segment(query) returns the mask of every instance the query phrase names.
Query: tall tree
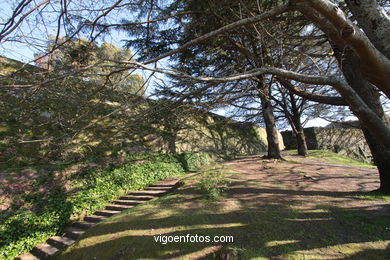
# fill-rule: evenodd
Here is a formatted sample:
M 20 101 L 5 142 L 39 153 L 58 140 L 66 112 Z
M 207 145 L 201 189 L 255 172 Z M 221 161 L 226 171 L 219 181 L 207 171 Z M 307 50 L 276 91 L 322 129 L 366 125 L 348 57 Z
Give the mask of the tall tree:
M 196 76 L 206 73 L 210 75 L 226 75 L 233 73 L 241 72 L 271 64 L 271 57 L 276 55 L 270 45 L 271 44 L 270 37 L 260 36 L 259 30 L 262 32 L 267 30 L 259 26 L 254 28 L 248 28 L 224 34 L 217 38 L 208 41 L 200 45 L 192 47 L 186 51 L 177 55 L 177 61 L 176 69 L 181 69 L 190 74 Z M 183 19 L 181 23 L 182 35 L 169 39 L 164 38 L 152 39 L 142 37 L 130 42 L 135 46 L 148 46 L 148 44 L 153 47 L 150 53 L 159 49 L 165 50 L 164 46 L 171 44 L 173 42 L 185 42 L 195 34 L 205 34 L 232 21 L 238 17 L 240 12 L 248 13 L 248 10 L 240 10 L 240 4 L 232 1 L 225 1 L 222 5 L 214 1 L 203 2 L 202 5 L 195 1 L 177 1 L 167 8 L 171 11 L 180 7 L 180 12 L 188 14 Z M 267 132 L 268 146 L 268 158 L 281 158 L 277 132 L 271 99 L 272 92 L 265 80 L 262 76 L 251 79 L 257 84 L 250 84 L 257 87 L 254 88 L 256 97 L 260 99 L 262 108 L 261 112 L 263 116 Z M 170 28 L 162 33 L 165 37 L 175 30 Z M 263 26 L 270 27 L 270 22 Z M 262 4 L 266 5 L 270 3 L 263 2 Z M 206 88 L 203 93 L 210 90 Z M 251 2 L 251 8 L 255 7 Z M 194 89 L 195 93 L 200 90 Z M 211 83 L 210 88 L 214 87 Z

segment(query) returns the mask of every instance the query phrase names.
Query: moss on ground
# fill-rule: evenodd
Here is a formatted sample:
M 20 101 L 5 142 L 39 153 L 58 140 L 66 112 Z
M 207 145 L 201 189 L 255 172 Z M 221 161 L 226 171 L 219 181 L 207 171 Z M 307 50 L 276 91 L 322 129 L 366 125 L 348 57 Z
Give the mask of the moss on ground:
M 385 194 L 378 192 L 372 192 L 363 195 L 357 196 L 359 198 L 369 200 L 381 200 L 385 201 L 390 202 L 390 196 L 389 194 Z

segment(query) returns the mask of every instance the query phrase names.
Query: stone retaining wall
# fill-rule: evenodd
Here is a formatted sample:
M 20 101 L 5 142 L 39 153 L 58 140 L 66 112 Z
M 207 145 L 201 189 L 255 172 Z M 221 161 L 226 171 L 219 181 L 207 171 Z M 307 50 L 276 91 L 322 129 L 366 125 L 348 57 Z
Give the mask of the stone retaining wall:
M 352 158 L 370 162 L 372 157 L 368 146 L 365 140 L 362 130 L 357 128 L 326 128 L 312 127 L 310 128 L 305 128 L 304 131 L 307 143 L 308 149 L 313 150 L 317 150 L 322 149 L 344 154 Z M 282 134 L 286 149 L 297 149 L 297 144 L 296 139 L 292 131 L 283 131 Z

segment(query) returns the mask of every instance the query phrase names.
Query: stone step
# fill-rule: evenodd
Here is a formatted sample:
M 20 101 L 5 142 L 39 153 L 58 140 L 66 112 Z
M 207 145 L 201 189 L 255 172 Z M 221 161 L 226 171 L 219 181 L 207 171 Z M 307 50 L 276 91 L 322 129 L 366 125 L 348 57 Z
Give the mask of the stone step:
M 139 196 L 152 195 L 157 197 L 162 195 L 168 192 L 164 190 L 143 190 L 141 191 L 135 191 L 128 194 L 128 195 Z
M 179 178 L 169 178 L 171 179 L 167 179 L 160 181 L 162 182 L 160 182 L 155 185 L 171 185 L 173 186 L 177 184 L 180 180 Z
M 47 243 L 53 246 L 62 250 L 65 249 L 71 245 L 76 241 L 67 237 L 54 236 L 54 237 L 49 238 L 47 241 Z
M 152 195 L 124 195 L 126 196 L 122 196 L 118 199 L 123 200 L 139 200 L 146 201 L 156 198 L 156 196 Z
M 16 257 L 15 260 L 40 260 L 39 258 L 30 253 L 27 253 L 23 254 L 19 256 Z
M 56 236 L 49 238 L 46 243 L 41 243 L 32 249 L 30 253 L 26 253 L 15 258 L 17 260 L 32 260 L 47 259 L 55 254 L 60 250 L 62 250 L 73 244 L 77 238 L 85 232 L 85 230 L 95 225 L 99 222 L 124 210 L 134 207 L 134 206 L 163 195 L 176 188 L 179 179 L 174 178 L 162 181 L 161 184 L 157 184 L 151 185 L 140 191 L 135 191 L 121 197 L 112 204 L 107 205 L 105 210 L 100 210 L 94 213 L 96 215 L 85 217 L 84 221 L 76 222 L 72 224 L 72 226 L 65 229 L 65 236 L 62 237 Z
M 97 224 L 93 222 L 83 221 L 77 221 L 79 222 L 74 222 L 72 225 L 72 226 L 77 227 L 83 229 L 88 229 L 96 225 Z
M 49 244 L 45 243 L 41 243 L 37 245 L 31 250 L 31 252 L 32 254 L 36 256 L 40 259 L 47 259 L 52 256 L 58 252 L 59 252 L 59 249 Z
M 96 215 L 92 215 L 92 216 L 85 217 L 84 220 L 90 222 L 97 223 L 107 218 L 108 217 Z
M 117 200 L 113 202 L 114 204 L 123 205 L 132 205 L 134 206 L 142 203 L 146 201 L 129 200 Z
M 148 187 L 147 187 L 143 190 L 155 190 L 164 191 L 168 191 L 172 189 L 173 187 L 174 186 L 166 187 L 154 187 L 150 186 Z
M 73 240 L 77 240 L 78 237 L 84 233 L 85 233 L 85 230 L 75 227 L 70 227 L 65 229 L 65 236 Z
M 106 210 L 121 211 L 132 208 L 133 207 L 135 206 L 131 205 L 120 205 L 114 204 L 110 204 L 105 207 Z
M 156 187 L 165 188 L 169 188 L 173 186 L 174 185 L 168 184 L 153 184 L 148 186 L 149 187 Z
M 95 215 L 109 217 L 119 213 L 121 212 L 117 210 L 98 210 L 100 211 L 97 211 L 96 210 Z

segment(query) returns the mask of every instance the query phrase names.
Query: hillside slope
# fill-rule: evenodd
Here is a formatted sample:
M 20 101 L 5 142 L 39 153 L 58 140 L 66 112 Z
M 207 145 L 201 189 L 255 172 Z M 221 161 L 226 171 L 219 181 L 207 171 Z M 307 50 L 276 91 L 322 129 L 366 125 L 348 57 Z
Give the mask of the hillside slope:
M 88 160 L 94 161 L 107 157 L 119 158 L 135 153 L 201 151 L 215 154 L 220 157 L 229 158 L 238 154 L 254 154 L 265 151 L 266 145 L 265 131 L 253 124 L 241 123 L 184 104 L 178 104 L 165 100 L 156 101 L 132 94 L 123 89 L 114 89 L 96 84 L 76 77 L 69 76 L 64 79 L 50 82 L 38 87 L 18 88 L 7 87 L 0 90 L 0 168 L 27 166 L 31 165 L 67 163 Z M 30 65 L 23 67 L 22 63 L 12 60 L 1 58 L 1 84 L 10 84 L 10 78 L 13 84 L 30 82 L 29 74 L 39 78 L 41 69 Z

